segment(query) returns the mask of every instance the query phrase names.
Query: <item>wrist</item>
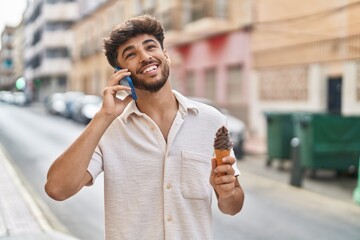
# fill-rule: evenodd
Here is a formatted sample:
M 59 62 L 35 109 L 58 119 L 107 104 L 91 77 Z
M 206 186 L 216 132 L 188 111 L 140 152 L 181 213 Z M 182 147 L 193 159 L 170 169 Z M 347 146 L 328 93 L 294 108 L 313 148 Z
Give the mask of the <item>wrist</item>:
M 95 114 L 94 119 L 95 121 L 100 120 L 100 121 L 105 123 L 109 125 L 115 120 L 116 116 L 112 115 L 114 114 L 109 114 L 101 110 Z

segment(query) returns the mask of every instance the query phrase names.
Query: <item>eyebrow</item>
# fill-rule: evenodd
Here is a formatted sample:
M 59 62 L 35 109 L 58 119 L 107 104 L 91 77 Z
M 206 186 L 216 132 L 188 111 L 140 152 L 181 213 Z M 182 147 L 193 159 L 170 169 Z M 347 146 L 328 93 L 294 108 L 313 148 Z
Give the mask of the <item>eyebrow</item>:
M 135 49 L 136 48 L 132 45 L 131 45 L 127 47 L 123 50 L 122 55 L 123 58 L 124 56 L 124 55 L 127 51 Z M 151 39 L 147 39 L 143 41 L 142 44 L 143 45 L 145 45 L 149 43 L 154 43 L 158 44 L 157 43 L 155 40 Z

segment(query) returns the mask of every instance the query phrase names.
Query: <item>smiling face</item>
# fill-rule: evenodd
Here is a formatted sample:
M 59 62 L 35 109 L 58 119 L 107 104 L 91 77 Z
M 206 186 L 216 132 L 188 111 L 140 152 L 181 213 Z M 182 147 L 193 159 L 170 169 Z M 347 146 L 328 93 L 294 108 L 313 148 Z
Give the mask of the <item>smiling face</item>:
M 127 68 L 131 73 L 131 77 L 133 81 L 135 88 L 145 90 L 152 92 L 157 92 L 164 86 L 167 81 L 169 74 L 169 59 L 166 50 L 164 50 L 154 36 L 146 34 L 142 34 L 130 39 L 117 48 L 117 63 L 123 68 Z

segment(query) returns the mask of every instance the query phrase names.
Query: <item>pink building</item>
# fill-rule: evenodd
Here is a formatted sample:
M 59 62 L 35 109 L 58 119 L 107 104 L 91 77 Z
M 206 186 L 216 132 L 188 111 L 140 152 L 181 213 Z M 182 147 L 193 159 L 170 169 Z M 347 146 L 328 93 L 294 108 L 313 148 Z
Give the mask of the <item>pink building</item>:
M 204 97 L 214 101 L 220 105 L 229 109 L 231 113 L 240 118 L 246 123 L 248 122 L 249 97 L 249 83 L 251 55 L 250 54 L 250 38 L 249 31 L 239 30 L 214 35 L 189 42 L 168 47 L 169 54 L 172 61 L 172 70 L 171 75 L 172 83 L 175 89 L 188 96 Z

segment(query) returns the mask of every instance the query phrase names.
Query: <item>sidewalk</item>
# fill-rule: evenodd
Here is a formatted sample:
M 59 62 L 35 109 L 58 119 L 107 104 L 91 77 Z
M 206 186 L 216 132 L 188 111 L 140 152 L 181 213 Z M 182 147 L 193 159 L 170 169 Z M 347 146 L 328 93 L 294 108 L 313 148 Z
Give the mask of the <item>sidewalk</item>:
M 16 171 L 9 161 L 0 145 L 0 239 L 3 240 L 76 240 L 76 238 L 67 235 L 54 230 L 52 228 L 48 223 L 46 219 L 29 193 L 26 189 L 24 185 L 20 180 Z
M 290 185 L 290 181 L 292 164 L 291 160 L 285 161 L 274 160 L 271 166 L 266 166 L 267 155 L 266 152 L 266 143 L 264 140 L 256 139 L 252 139 L 245 144 L 245 151 L 248 153 L 239 162 L 239 168 L 255 175 L 274 180 L 280 183 Z M 335 171 L 327 170 L 318 170 L 315 177 L 309 171 L 304 174 L 303 183 L 301 188 L 327 197 L 349 203 L 353 205 L 357 205 L 353 199 L 353 192 L 357 186 L 357 178 L 348 176 L 337 176 Z M 360 205 L 358 205 L 359 209 Z

